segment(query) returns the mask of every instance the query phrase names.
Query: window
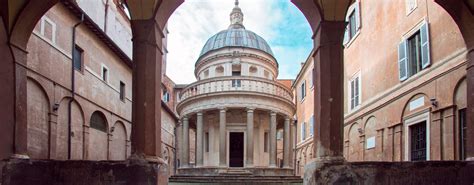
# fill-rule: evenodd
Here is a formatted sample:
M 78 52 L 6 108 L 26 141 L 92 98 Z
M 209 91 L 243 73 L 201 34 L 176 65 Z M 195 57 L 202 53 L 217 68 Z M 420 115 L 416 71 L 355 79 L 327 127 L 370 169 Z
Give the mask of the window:
M 412 12 L 417 8 L 417 0 L 406 0 L 406 14 L 408 15 Z
M 125 100 L 125 83 L 121 81 L 120 82 L 120 98 L 122 101 Z
M 314 67 L 312 70 L 311 68 L 310 74 L 308 76 L 310 87 L 311 88 L 315 87 L 314 86 L 313 77 Z
M 410 157 L 412 161 L 423 161 L 427 160 L 427 143 L 426 138 L 427 140 L 426 131 L 426 121 L 424 121 L 417 124 L 415 124 L 409 127 L 410 129 L 410 139 L 411 137 L 410 143 L 411 152 Z
M 355 37 L 359 31 L 361 27 L 360 10 L 360 3 L 361 2 L 357 1 L 349 7 L 346 19 L 346 22 L 348 22 L 345 32 L 344 39 L 344 44 L 347 44 L 351 42 Z
M 80 71 L 82 71 L 83 61 L 83 48 L 82 50 L 79 46 L 75 45 L 73 53 L 73 61 L 74 69 Z
M 109 72 L 107 67 L 103 65 L 102 68 L 102 72 L 101 77 L 103 81 L 108 82 L 108 78 L 109 74 L 108 74 Z
M 398 50 L 399 80 L 403 81 L 421 71 L 426 68 L 430 65 L 429 36 L 428 23 L 423 22 L 418 30 L 412 34 L 408 38 L 403 40 L 399 45 Z
M 44 16 L 41 21 L 40 34 L 45 38 L 51 42 L 54 43 L 56 43 L 56 24 L 51 20 L 45 16 Z
M 310 136 L 313 136 L 314 134 L 314 116 L 313 114 L 310 118 L 309 125 L 310 123 L 309 127 L 310 125 Z
M 264 152 L 267 153 L 268 153 L 269 149 L 268 146 L 269 148 L 269 144 L 268 141 L 269 143 L 269 138 L 268 138 L 269 136 L 267 131 L 265 132 L 264 133 Z
M 467 146 L 467 135 L 466 137 L 467 131 L 467 127 L 466 120 L 467 122 L 466 115 L 466 109 L 463 109 L 459 110 L 459 130 L 460 152 L 460 160 L 465 160 L 466 158 L 466 150 L 465 150 Z
M 350 103 L 349 101 L 350 106 L 350 110 L 352 110 L 356 108 L 360 105 L 361 101 L 361 95 L 360 97 L 361 91 L 361 87 L 360 72 L 352 78 L 349 83 L 349 91 Z
M 168 103 L 170 100 L 170 94 L 165 90 L 163 93 L 163 97 L 162 97 L 164 102 Z
M 300 95 L 301 99 L 299 100 L 303 101 L 306 95 L 306 81 L 303 81 L 302 85 L 301 83 L 300 91 Z
M 280 129 L 277 133 L 277 140 L 279 140 L 283 139 L 283 131 L 281 130 Z
M 241 72 L 239 71 L 233 71 L 232 74 L 232 76 L 241 76 Z
M 241 87 L 241 80 L 232 80 L 232 87 Z
M 304 141 L 306 138 L 306 124 L 304 121 L 301 125 L 301 141 Z
M 205 152 L 209 152 L 209 134 L 207 131 L 205 134 Z
M 90 120 L 90 127 L 97 130 L 104 132 L 107 132 L 107 126 L 105 117 L 101 112 L 97 111 L 93 113 Z

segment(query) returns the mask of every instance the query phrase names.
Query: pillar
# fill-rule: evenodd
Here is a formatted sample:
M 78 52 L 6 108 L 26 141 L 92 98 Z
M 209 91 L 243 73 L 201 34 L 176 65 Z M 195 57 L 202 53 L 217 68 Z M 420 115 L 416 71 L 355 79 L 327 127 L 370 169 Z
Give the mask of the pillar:
M 133 36 L 133 65 L 132 118 L 133 127 L 132 132 L 132 152 L 134 157 L 145 158 L 152 161 L 159 161 L 164 162 L 161 158 L 161 99 L 162 57 L 162 37 L 163 33 L 159 23 L 154 19 L 147 19 L 145 20 L 132 20 L 131 24 Z
M 50 132 L 49 137 L 49 159 L 57 159 L 57 136 L 58 138 L 57 133 L 58 115 L 55 113 L 57 112 L 51 112 L 53 113 L 49 113 L 49 128 Z
M 226 109 L 222 108 L 221 108 L 219 112 L 219 166 L 224 167 L 226 166 Z
M 269 138 L 270 142 L 269 151 L 270 156 L 269 157 L 269 166 L 272 167 L 277 167 L 276 164 L 276 149 L 277 151 L 276 144 L 277 140 L 276 135 L 276 129 L 277 125 L 276 118 L 276 112 L 271 112 L 270 115 L 270 134 Z
M 248 108 L 247 111 L 247 135 L 246 144 L 247 148 L 246 153 L 247 151 L 246 158 L 246 166 L 248 167 L 252 167 L 253 165 L 254 158 L 253 157 L 254 151 L 254 147 L 253 145 L 254 141 L 253 137 L 254 133 L 254 109 L 252 108 Z
M 184 117 L 183 119 L 182 134 L 182 155 L 181 153 L 182 159 L 181 158 L 182 163 L 183 168 L 184 167 L 188 167 L 189 165 L 189 122 L 188 117 Z
M 197 112 L 197 124 L 196 122 L 197 127 L 196 132 L 196 143 L 197 141 L 196 148 L 196 166 L 198 167 L 203 166 L 203 151 L 204 147 L 203 140 L 203 113 L 199 112 L 198 114 Z
M 297 133 L 297 124 L 295 120 L 294 119 L 291 123 L 291 142 L 290 146 L 292 149 L 292 153 L 291 151 L 290 157 L 293 162 L 289 164 L 292 166 L 290 167 L 295 167 L 296 165 L 296 160 L 297 158 L 296 153 Z M 296 168 L 294 168 L 295 170 L 296 173 Z
M 314 63 L 313 80 L 315 83 L 314 114 L 315 116 L 314 127 L 317 133 L 314 134 L 314 152 L 317 160 L 343 160 L 343 89 L 343 51 L 342 42 L 346 23 L 342 21 L 321 21 L 314 38 L 315 51 L 314 56 Z
M 466 112 L 467 116 L 467 123 L 466 121 L 467 126 L 466 135 L 467 133 L 466 154 L 466 159 L 472 161 L 474 161 L 474 45 L 469 52 L 468 55 L 467 79 L 466 77 L 467 83 L 467 108 Z
M 175 139 L 176 137 L 176 147 L 175 151 L 177 155 L 177 159 L 176 164 L 177 167 L 181 167 L 182 165 L 182 161 L 183 157 L 182 152 L 182 148 L 183 142 L 182 144 L 183 137 L 182 130 L 183 132 L 182 124 L 182 120 L 179 120 L 176 127 L 176 134 Z
M 290 149 L 291 151 L 290 144 L 290 120 L 287 116 L 285 119 L 284 126 L 284 143 L 283 160 L 283 167 L 286 168 L 290 168 Z

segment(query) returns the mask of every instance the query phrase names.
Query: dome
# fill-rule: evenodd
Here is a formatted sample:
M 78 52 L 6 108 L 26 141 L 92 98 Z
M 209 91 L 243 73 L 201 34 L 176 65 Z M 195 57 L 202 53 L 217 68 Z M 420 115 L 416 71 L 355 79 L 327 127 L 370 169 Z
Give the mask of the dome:
M 230 47 L 239 47 L 250 48 L 262 51 L 274 57 L 273 53 L 270 47 L 266 41 L 261 37 L 253 32 L 245 29 L 243 22 L 243 14 L 239 6 L 238 0 L 235 1 L 235 6 L 230 14 L 230 18 L 231 24 L 228 29 L 220 32 L 213 36 L 207 41 L 202 50 L 199 57 L 200 58 L 209 52 L 223 48 Z
M 270 47 L 266 41 L 261 37 L 253 32 L 246 29 L 242 27 L 235 28 L 234 26 L 230 28 L 222 31 L 213 36 L 207 41 L 200 54 L 200 57 L 211 51 L 227 47 L 243 47 L 255 49 L 262 51 L 274 56 L 272 51 Z

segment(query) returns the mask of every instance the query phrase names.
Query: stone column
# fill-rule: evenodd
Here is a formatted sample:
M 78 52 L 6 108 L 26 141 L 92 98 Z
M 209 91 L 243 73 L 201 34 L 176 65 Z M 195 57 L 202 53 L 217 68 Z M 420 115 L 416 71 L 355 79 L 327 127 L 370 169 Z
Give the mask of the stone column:
M 246 153 L 247 151 L 246 160 L 246 166 L 248 167 L 252 167 L 254 158 L 253 159 L 254 148 L 254 144 L 253 146 L 254 141 L 253 137 L 254 133 L 254 109 L 252 108 L 248 108 L 247 111 L 247 137 L 246 142 L 247 148 Z
M 133 125 L 132 134 L 132 149 L 134 157 L 142 158 L 146 158 L 147 160 L 165 162 L 160 159 L 161 155 L 161 99 L 162 57 L 162 40 L 163 30 L 154 18 L 143 20 L 131 20 L 131 25 L 133 36 L 133 74 L 132 121 Z
M 178 161 L 176 161 L 177 163 L 177 167 L 181 167 L 182 165 L 183 156 L 182 153 L 183 144 L 182 139 L 183 141 L 183 136 L 182 132 L 183 132 L 182 124 L 182 120 L 179 120 L 176 127 L 176 137 L 175 135 L 176 141 L 175 140 L 176 146 L 176 151 Z
M 474 47 L 473 45 L 468 54 L 467 75 L 467 108 L 466 112 L 467 120 L 466 125 L 467 123 L 466 138 L 467 136 L 466 153 L 466 159 L 472 161 L 474 161 L 474 110 Z
M 197 141 L 196 148 L 196 166 L 199 167 L 203 166 L 203 147 L 204 149 L 203 142 L 203 114 L 204 113 L 200 112 L 198 113 L 197 114 L 197 124 L 196 122 L 197 127 L 196 132 L 196 143 Z
M 222 108 L 220 109 L 219 128 L 219 166 L 224 167 L 226 166 L 226 109 Z
M 276 112 L 271 112 L 270 115 L 270 133 L 269 138 L 270 142 L 269 151 L 270 156 L 269 157 L 269 166 L 272 167 L 277 167 L 276 164 L 276 152 L 277 148 L 276 141 L 277 143 L 276 132 L 277 123 L 276 116 Z
M 283 163 L 284 163 L 283 167 L 286 168 L 290 168 L 290 149 L 291 151 L 290 144 L 290 121 L 289 117 L 287 117 L 285 118 L 284 127 L 284 144 L 283 159 Z
M 182 159 L 181 159 L 183 168 L 184 167 L 189 167 L 189 122 L 188 117 L 184 117 L 183 119 L 182 134 L 183 138 L 182 139 Z
M 290 148 L 291 146 L 292 151 L 290 155 L 290 159 L 293 161 L 290 163 L 291 167 L 295 167 L 297 155 L 296 157 L 296 150 L 297 132 L 297 125 L 296 121 L 292 120 L 291 123 L 291 136 L 290 142 L 291 140 Z M 296 168 L 295 168 L 295 172 L 296 172 Z
M 343 160 L 343 101 L 343 53 L 342 41 L 346 24 L 344 21 L 321 21 L 314 37 L 315 52 L 313 56 L 314 60 L 313 80 L 315 84 L 314 113 L 315 118 L 314 127 L 317 133 L 314 134 L 314 149 L 315 156 L 319 161 L 324 160 Z

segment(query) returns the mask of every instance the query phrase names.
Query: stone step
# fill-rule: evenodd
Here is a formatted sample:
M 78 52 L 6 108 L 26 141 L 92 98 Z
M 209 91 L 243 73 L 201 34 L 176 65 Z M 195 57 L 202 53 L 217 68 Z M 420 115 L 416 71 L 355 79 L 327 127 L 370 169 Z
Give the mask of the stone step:
M 302 185 L 303 181 L 300 177 L 296 176 L 259 176 L 237 175 L 230 175 L 208 176 L 192 176 L 178 175 L 170 177 L 169 182 L 170 185 L 203 185 L 207 184 L 214 185 L 220 184 L 225 185 Z

